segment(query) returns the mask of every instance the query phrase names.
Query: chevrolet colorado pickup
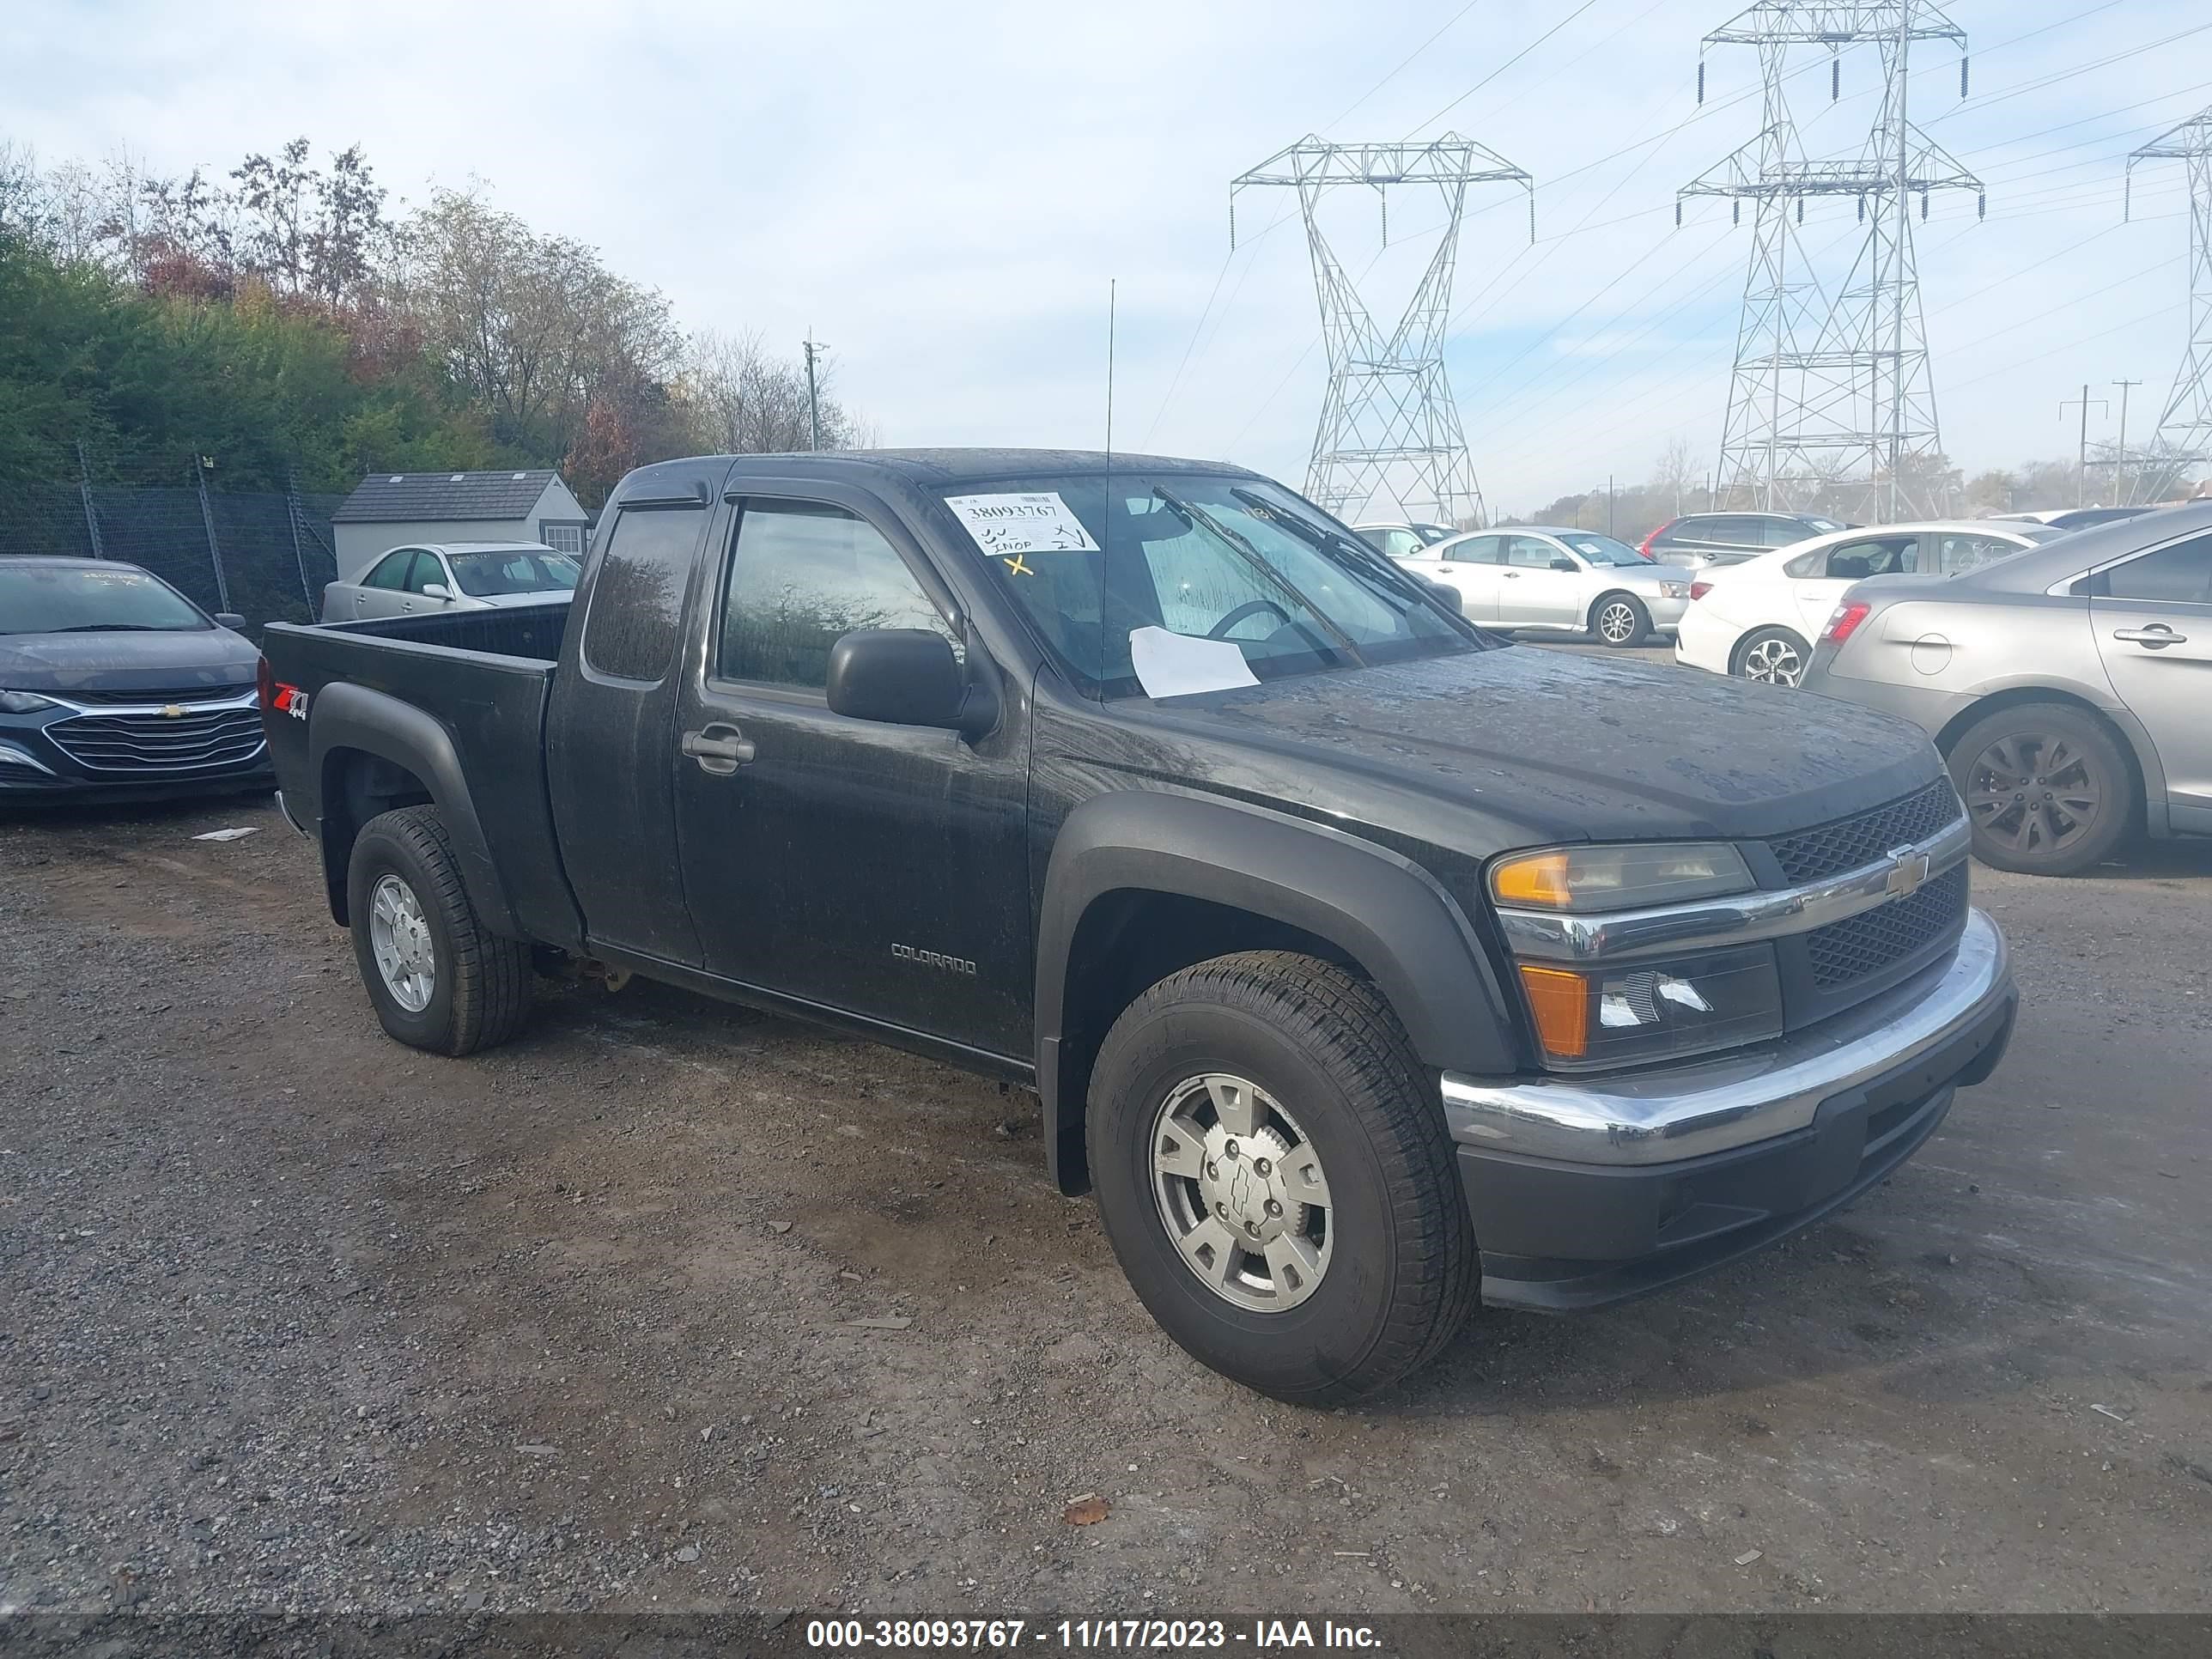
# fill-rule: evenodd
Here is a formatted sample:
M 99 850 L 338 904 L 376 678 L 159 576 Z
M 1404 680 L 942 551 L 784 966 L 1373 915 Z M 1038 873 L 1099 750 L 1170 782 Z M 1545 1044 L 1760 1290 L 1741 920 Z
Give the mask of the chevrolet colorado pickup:
M 1606 1304 L 1729 1261 L 1836 1209 L 1897 1167 L 2002 1056 L 2016 1007 L 2002 938 L 1967 902 L 1967 826 L 1938 757 L 1910 726 L 1780 690 L 1510 646 L 1467 623 L 1330 516 L 1268 479 L 1224 465 L 1058 451 L 916 451 L 683 459 L 633 471 L 609 500 L 572 605 L 266 630 L 263 714 L 288 817 L 319 840 L 327 895 L 384 1028 L 401 1042 L 455 1056 L 507 1039 L 526 1018 L 535 969 L 573 959 L 840 1026 L 1036 1090 L 1048 1171 L 1070 1195 L 1093 1188 L 1117 1259 L 1157 1322 L 1205 1364 L 1278 1398 L 1338 1402 L 1389 1383 L 1440 1350 L 1476 1303 L 1559 1311 Z

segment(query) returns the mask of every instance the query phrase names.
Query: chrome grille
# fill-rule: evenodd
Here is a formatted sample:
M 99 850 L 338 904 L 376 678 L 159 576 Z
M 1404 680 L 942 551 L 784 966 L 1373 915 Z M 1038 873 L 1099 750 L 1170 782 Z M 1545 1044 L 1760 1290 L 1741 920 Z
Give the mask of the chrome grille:
M 1948 779 L 1941 779 L 1912 794 L 1863 814 L 1768 842 L 1787 884 L 1794 885 L 1820 880 L 1877 862 L 1891 851 L 1923 841 L 1963 815 L 1955 791 Z
M 1915 893 L 1804 935 L 1815 986 L 1831 990 L 1876 973 L 1915 954 L 1963 924 L 1967 904 L 1968 875 L 1964 862 L 1928 882 Z
M 77 705 L 120 705 L 137 706 L 198 703 L 236 699 L 252 688 L 246 684 L 199 685 L 158 690 L 85 690 L 71 688 L 51 694 L 60 699 Z
M 189 709 L 173 717 L 157 712 L 76 716 L 48 725 L 44 734 L 88 770 L 129 774 L 193 771 L 238 765 L 254 757 L 264 745 L 258 708 L 250 707 Z

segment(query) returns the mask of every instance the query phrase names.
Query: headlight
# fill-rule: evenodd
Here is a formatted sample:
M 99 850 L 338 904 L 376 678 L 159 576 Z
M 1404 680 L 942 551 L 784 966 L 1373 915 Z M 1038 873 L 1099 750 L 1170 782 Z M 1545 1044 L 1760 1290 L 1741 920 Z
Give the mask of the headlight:
M 13 714 L 27 714 L 44 708 L 59 706 L 52 699 L 27 691 L 0 690 L 0 711 Z
M 1689 598 L 1692 586 L 1686 582 L 1663 581 L 1659 585 L 1662 597 L 1671 599 Z
M 1783 1030 L 1781 992 L 1773 948 L 1762 944 L 1704 951 L 1679 960 L 1577 969 L 1524 963 L 1518 969 L 1536 1034 L 1548 1060 L 1566 1069 L 1658 1061 L 1769 1039 Z
M 1492 895 L 1498 903 L 1577 912 L 1627 909 L 1752 890 L 1756 886 L 1739 851 L 1729 843 L 1665 843 L 1639 846 L 1590 845 L 1511 855 L 1493 864 L 1488 875 Z

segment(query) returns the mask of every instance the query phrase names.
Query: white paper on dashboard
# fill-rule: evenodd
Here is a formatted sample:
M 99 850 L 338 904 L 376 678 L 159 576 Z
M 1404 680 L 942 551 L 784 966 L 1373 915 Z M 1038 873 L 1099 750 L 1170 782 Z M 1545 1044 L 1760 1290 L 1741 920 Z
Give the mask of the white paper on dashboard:
M 1097 551 L 1098 546 L 1056 490 L 1038 492 L 970 495 L 947 498 L 947 503 L 987 556 L 1017 556 L 1032 552 Z
M 1186 636 L 1153 625 L 1133 629 L 1129 635 L 1133 671 L 1146 695 L 1154 699 L 1258 685 L 1240 647 L 1233 642 Z

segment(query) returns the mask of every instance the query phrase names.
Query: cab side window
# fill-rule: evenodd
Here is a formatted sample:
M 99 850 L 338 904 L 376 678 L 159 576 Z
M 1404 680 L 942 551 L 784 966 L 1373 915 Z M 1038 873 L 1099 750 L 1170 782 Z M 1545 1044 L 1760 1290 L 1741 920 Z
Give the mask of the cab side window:
M 612 531 L 594 582 L 582 642 L 582 656 L 587 667 L 607 677 L 645 683 L 659 682 L 669 672 L 679 635 L 684 597 L 708 514 L 694 507 L 639 507 L 622 509 Z
M 1391 528 L 1376 533 L 1386 555 L 1394 558 L 1422 557 L 1431 556 L 1427 545 L 1415 532 L 1403 528 Z
M 894 547 L 866 520 L 842 507 L 819 502 L 758 500 L 745 503 L 732 547 L 715 658 L 716 678 L 813 690 L 825 688 L 830 648 L 846 633 L 873 629 L 924 629 L 959 644 L 945 617 Z
M 1564 560 L 1568 556 L 1548 542 L 1533 537 L 1518 536 L 1510 538 L 1506 562 L 1514 568 L 1548 570 L 1555 560 Z
M 420 595 L 429 585 L 450 583 L 441 562 L 436 556 L 425 550 L 417 552 L 404 583 L 406 591 Z
M 1859 539 L 1844 543 L 1826 551 L 1825 575 L 1830 580 L 1856 580 L 1876 575 L 1914 572 L 1917 564 L 1917 542 L 1913 537 Z

